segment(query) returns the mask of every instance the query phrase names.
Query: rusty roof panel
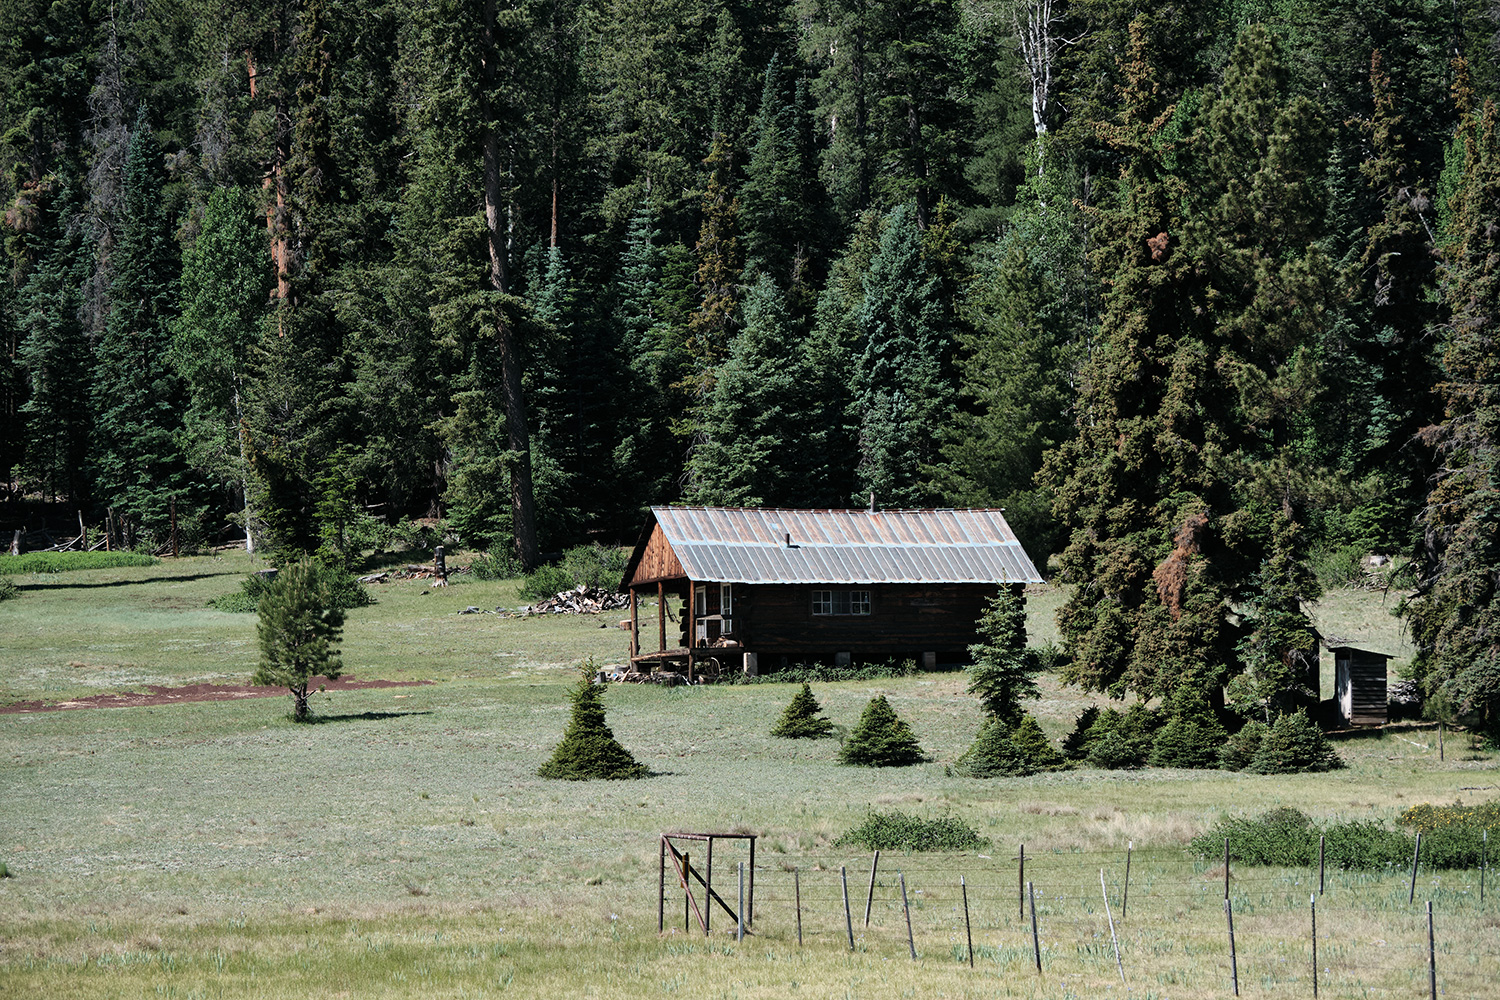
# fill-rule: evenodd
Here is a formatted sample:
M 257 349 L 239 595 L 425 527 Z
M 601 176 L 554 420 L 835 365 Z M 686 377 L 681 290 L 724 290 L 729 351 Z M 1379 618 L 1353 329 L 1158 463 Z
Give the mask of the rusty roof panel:
M 1038 574 L 999 510 L 796 510 L 743 508 L 659 507 L 652 511 L 688 576 L 695 580 L 752 583 L 863 583 L 908 582 L 953 583 L 1041 582 Z

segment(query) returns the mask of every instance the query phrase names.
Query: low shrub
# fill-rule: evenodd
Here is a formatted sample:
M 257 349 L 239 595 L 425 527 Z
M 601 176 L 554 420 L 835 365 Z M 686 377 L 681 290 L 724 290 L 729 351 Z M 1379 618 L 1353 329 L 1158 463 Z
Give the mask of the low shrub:
M 1276 867 L 1310 867 L 1317 863 L 1320 837 L 1324 838 L 1324 862 L 1335 869 L 1372 871 L 1409 868 L 1415 846 L 1415 838 L 1374 821 L 1349 821 L 1320 827 L 1295 809 L 1279 809 L 1255 818 L 1226 818 L 1191 842 L 1191 849 L 1210 862 L 1222 856 L 1224 841 L 1228 837 L 1232 863 Z M 1482 831 L 1474 828 L 1446 827 L 1423 834 L 1420 865 L 1433 869 L 1472 868 L 1479 865 Z
M 1353 544 L 1334 547 L 1327 547 L 1314 550 L 1309 557 L 1309 565 L 1321 586 L 1326 589 L 1355 586 L 1364 579 L 1364 559 L 1368 551 L 1363 545 Z
M 1130 738 L 1117 730 L 1111 730 L 1092 743 L 1086 761 L 1094 767 L 1109 770 L 1122 770 L 1139 768 L 1144 765 L 1149 751 L 1149 743 L 1137 738 Z
M 1450 806 L 1443 806 L 1426 803 L 1411 807 L 1402 812 L 1397 820 L 1399 824 L 1419 830 L 1425 835 L 1439 830 L 1450 829 L 1481 831 L 1487 829 L 1500 831 L 1500 802 L 1491 802 L 1478 805 L 1466 805 L 1459 801 Z
M 732 675 L 732 682 L 743 684 L 768 683 L 828 683 L 842 681 L 864 681 L 913 676 L 921 672 L 914 659 L 844 667 L 802 664 L 751 677 L 741 673 Z
M 148 554 L 132 552 L 34 552 L 17 555 L 0 555 L 0 574 L 43 573 L 58 573 L 68 571 L 150 566 L 158 564 L 160 560 Z
M 833 735 L 833 724 L 821 715 L 822 708 L 814 697 L 808 684 L 804 683 L 801 689 L 787 706 L 771 732 L 772 737 L 789 738 L 825 738 Z
M 929 760 L 921 748 L 908 725 L 896 715 L 883 694 L 872 699 L 865 708 L 860 719 L 843 743 L 838 756 L 839 762 L 844 764 L 879 767 L 906 766 Z
M 834 847 L 858 846 L 868 850 L 903 850 L 912 852 L 977 850 L 989 847 L 991 843 L 974 829 L 955 817 L 947 816 L 929 820 L 894 811 L 889 813 L 869 813 L 860 825 L 846 832 L 833 842 Z
M 13 580 L 8 577 L 0 577 L 0 602 L 18 597 L 20 594 L 20 590 Z

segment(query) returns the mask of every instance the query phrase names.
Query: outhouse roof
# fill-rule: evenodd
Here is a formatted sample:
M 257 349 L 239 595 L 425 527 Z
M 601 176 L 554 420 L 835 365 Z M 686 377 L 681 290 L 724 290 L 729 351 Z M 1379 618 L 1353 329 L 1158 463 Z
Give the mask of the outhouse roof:
M 653 526 L 658 525 L 688 578 L 697 581 L 798 584 L 955 583 L 1042 582 L 1038 573 L 999 509 L 926 509 L 900 510 L 695 507 L 655 507 L 626 571 L 625 581 L 631 580 Z

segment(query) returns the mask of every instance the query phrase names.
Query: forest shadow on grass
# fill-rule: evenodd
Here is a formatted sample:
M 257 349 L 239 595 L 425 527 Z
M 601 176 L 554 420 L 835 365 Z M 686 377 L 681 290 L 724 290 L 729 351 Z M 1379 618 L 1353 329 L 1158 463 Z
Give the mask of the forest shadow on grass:
M 133 580 L 128 579 L 94 582 L 54 582 L 47 579 L 39 580 L 24 578 L 16 584 L 23 590 L 30 588 L 63 589 L 83 589 L 114 588 L 132 586 L 145 586 L 159 583 L 176 582 L 186 582 L 223 577 L 224 573 L 201 573 L 169 576 L 158 576 Z M 35 576 L 49 577 L 62 574 L 36 574 Z
M 433 710 L 414 710 L 410 711 L 368 711 L 357 713 L 348 713 L 324 715 L 320 714 L 310 714 L 300 725 L 311 725 L 360 721 L 377 721 L 414 716 L 422 716 L 434 714 Z

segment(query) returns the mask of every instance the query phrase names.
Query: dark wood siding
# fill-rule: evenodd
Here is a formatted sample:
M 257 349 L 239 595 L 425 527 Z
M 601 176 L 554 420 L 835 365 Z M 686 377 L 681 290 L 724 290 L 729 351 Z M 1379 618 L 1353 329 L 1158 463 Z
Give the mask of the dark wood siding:
M 664 580 L 681 579 L 684 575 L 684 571 L 659 525 L 654 525 L 631 581 L 632 586 Z
M 984 611 L 986 601 L 997 593 L 997 584 L 941 584 L 827 585 L 739 585 L 735 593 L 735 624 L 746 649 L 766 657 L 786 656 L 790 661 L 824 659 L 846 650 L 857 660 L 875 660 L 893 656 L 913 656 L 929 650 L 949 658 L 966 656 L 967 646 L 977 641 L 975 623 Z M 824 616 L 812 614 L 813 590 L 870 590 L 871 611 L 870 615 Z
M 1351 725 L 1384 725 L 1388 720 L 1387 661 L 1384 656 L 1354 649 L 1339 649 L 1336 654 L 1336 684 L 1340 713 L 1345 723 Z

